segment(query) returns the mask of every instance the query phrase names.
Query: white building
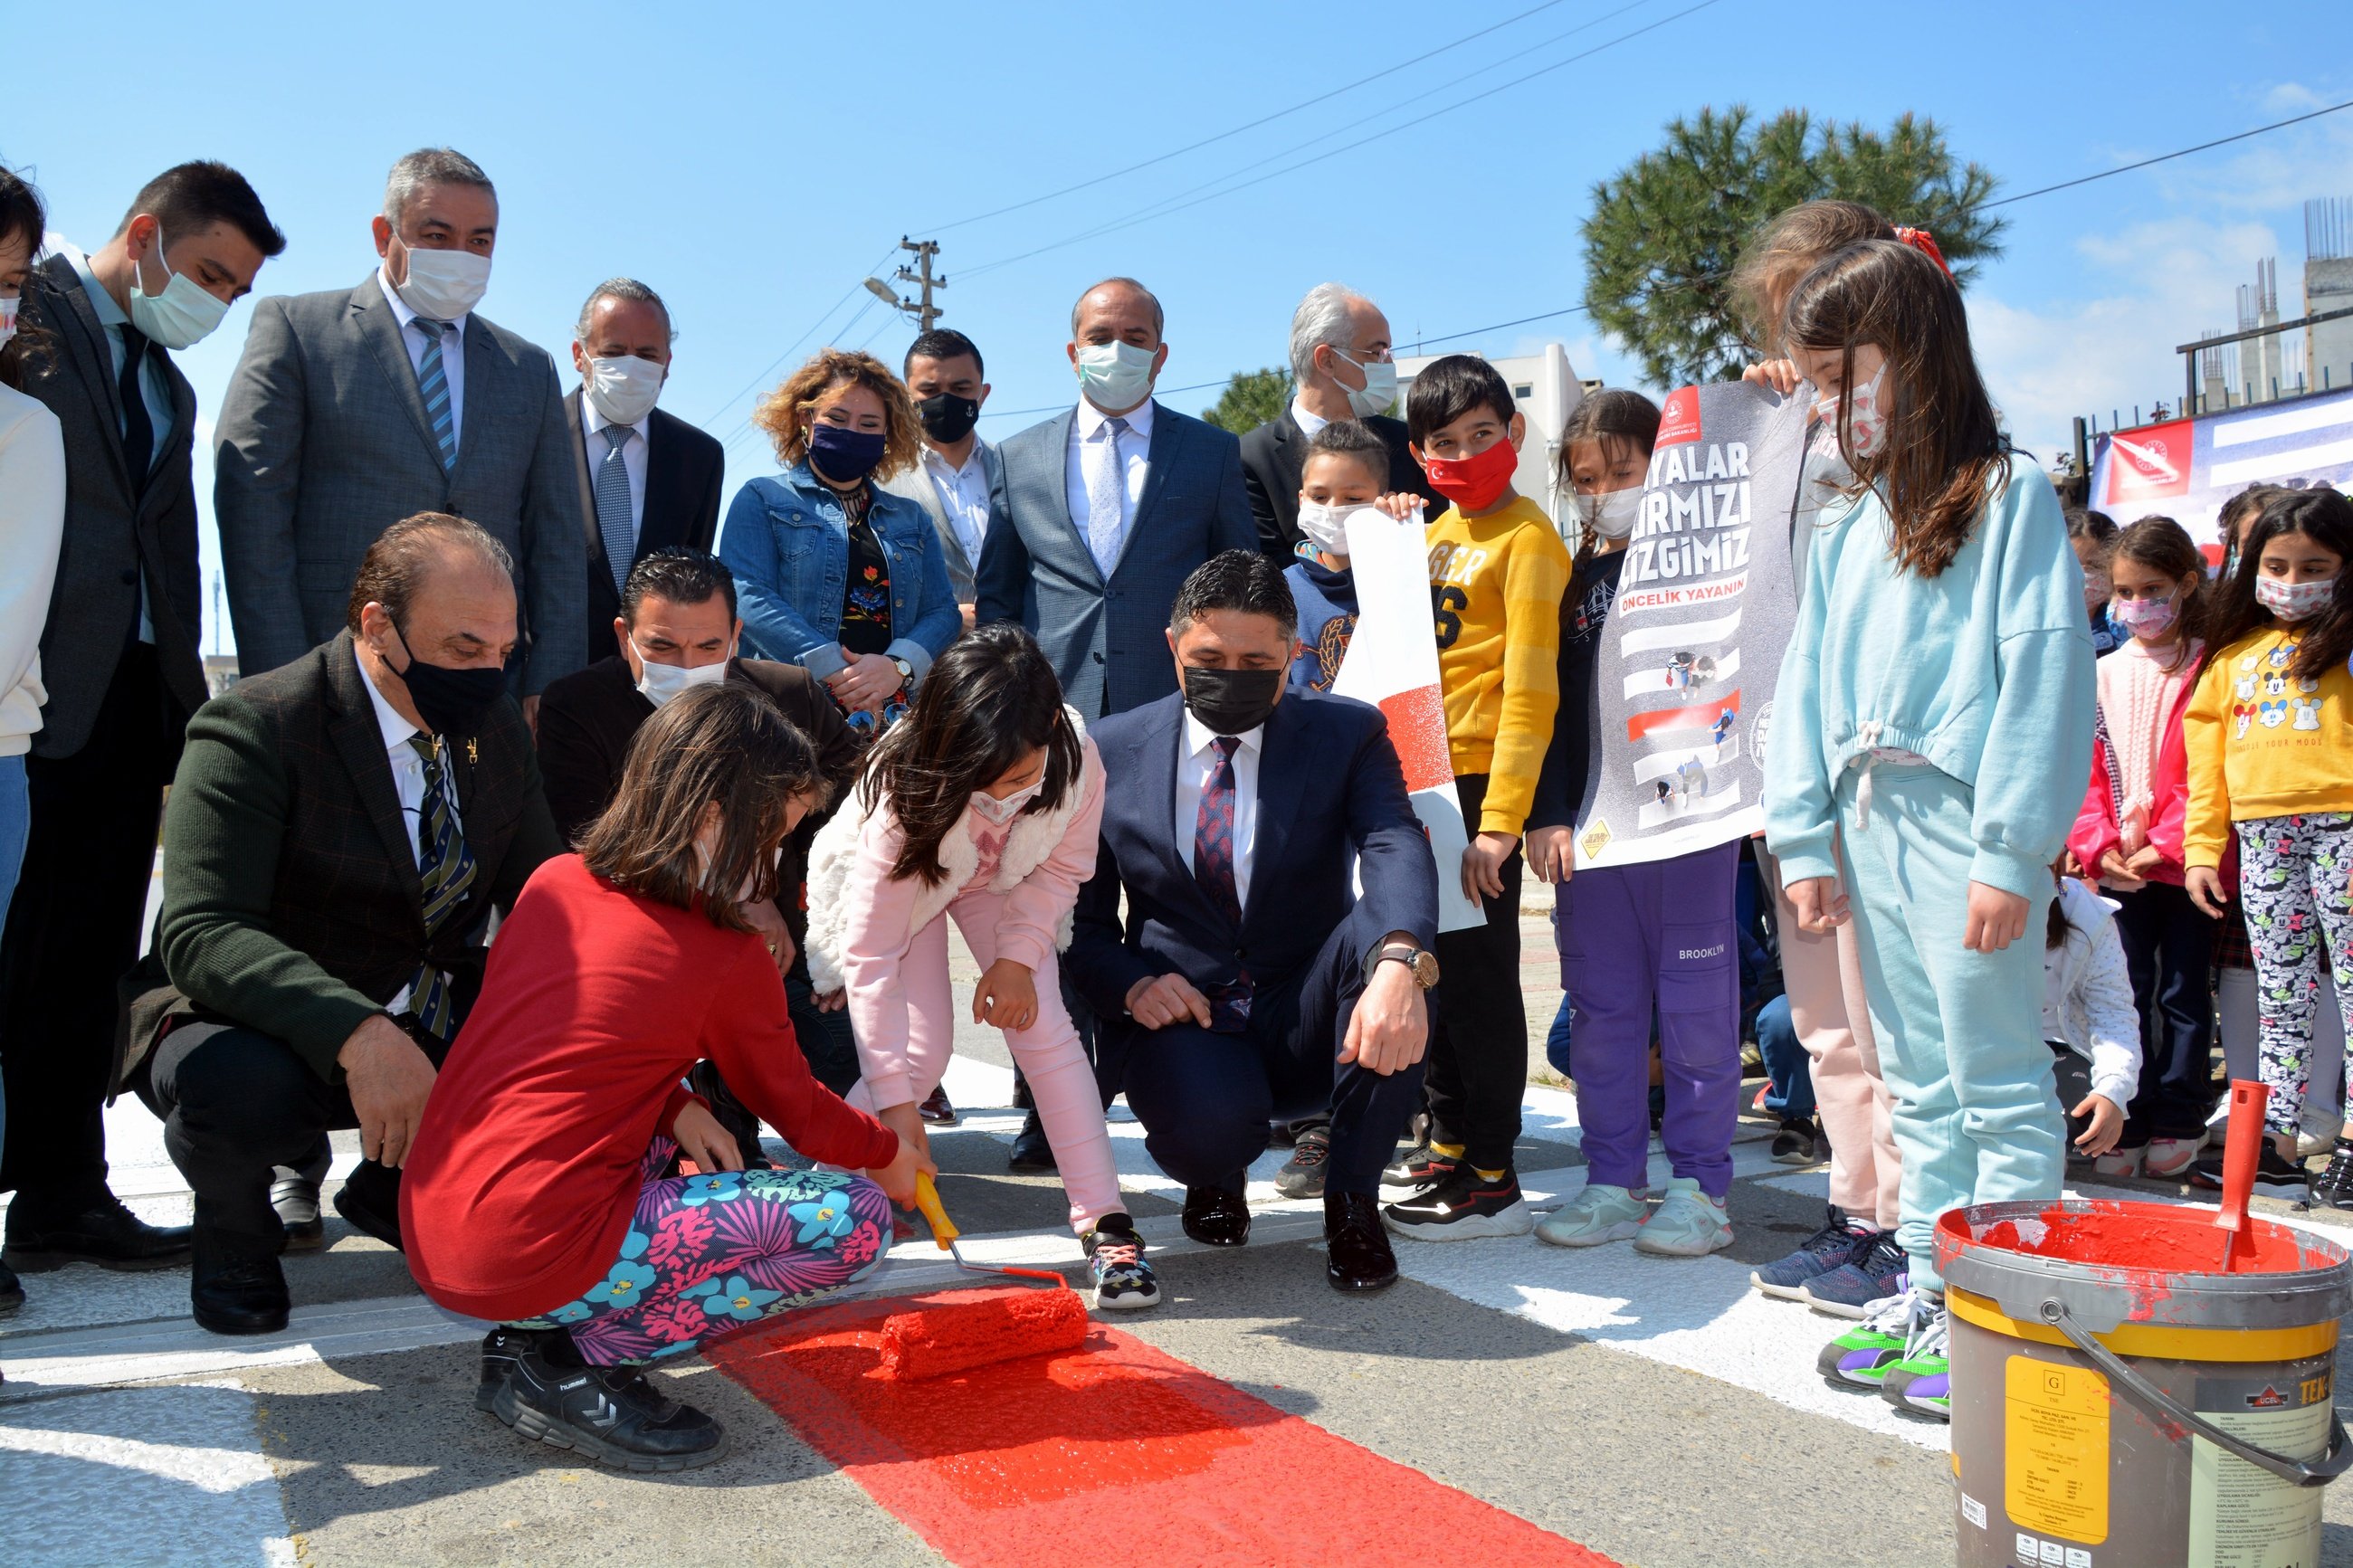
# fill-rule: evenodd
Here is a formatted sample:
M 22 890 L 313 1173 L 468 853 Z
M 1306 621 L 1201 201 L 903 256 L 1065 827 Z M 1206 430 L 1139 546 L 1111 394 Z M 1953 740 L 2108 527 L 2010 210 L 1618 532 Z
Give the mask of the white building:
M 1569 415 L 1583 399 L 1585 387 L 1567 360 L 1565 345 L 1556 341 L 1545 344 L 1539 354 L 1490 360 L 1508 384 L 1520 413 L 1525 416 L 1527 427 L 1514 487 L 1523 495 L 1536 500 L 1559 527 L 1566 513 L 1555 490 L 1561 434 Z M 1398 355 L 1395 356 L 1399 378 L 1398 416 L 1402 417 L 1405 399 L 1418 373 L 1442 355 Z

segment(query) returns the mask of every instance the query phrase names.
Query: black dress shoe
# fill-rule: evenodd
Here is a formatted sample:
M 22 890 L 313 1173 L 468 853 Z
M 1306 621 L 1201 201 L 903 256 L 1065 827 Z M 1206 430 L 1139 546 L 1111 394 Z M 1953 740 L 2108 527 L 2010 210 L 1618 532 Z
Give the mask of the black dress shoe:
M 1324 1231 L 1327 1247 L 1326 1280 L 1336 1289 L 1349 1293 L 1378 1290 L 1395 1283 L 1398 1276 L 1397 1261 L 1380 1216 L 1378 1199 L 1373 1194 L 1324 1194 Z
M 26 1298 L 19 1279 L 4 1264 L 0 1264 L 0 1316 L 6 1316 L 18 1310 L 24 1304 Z
M 673 1473 L 712 1463 L 725 1456 L 730 1443 L 724 1428 L 706 1413 L 661 1395 L 635 1367 L 558 1367 L 535 1345 L 523 1348 L 493 1400 L 492 1413 L 521 1435 L 557 1447 L 572 1449 L 611 1468 L 644 1473 Z
M 195 1241 L 191 1287 L 192 1312 L 198 1325 L 212 1332 L 227 1336 L 273 1333 L 287 1327 L 290 1303 L 274 1238 L 236 1237 L 207 1228 Z
M 1054 1174 L 1059 1167 L 1050 1144 L 1044 1132 L 1038 1113 L 1032 1109 L 1014 1141 L 1008 1157 L 1008 1173 L 1016 1174 Z
M 1240 1247 L 1248 1240 L 1251 1217 L 1244 1194 L 1220 1188 L 1187 1186 L 1181 1220 L 1185 1234 L 1199 1244 L 1214 1247 Z
M 362 1161 L 334 1194 L 333 1203 L 338 1214 L 359 1231 L 397 1250 L 403 1250 L 398 1216 L 398 1173 L 373 1161 Z
M 286 1232 L 285 1251 L 308 1252 L 322 1249 L 324 1242 L 319 1184 L 300 1176 L 275 1179 L 270 1189 L 270 1203 Z
M 188 1261 L 192 1237 L 188 1226 L 153 1226 L 142 1222 L 111 1194 L 98 1205 L 75 1215 L 46 1219 L 25 1213 L 21 1202 L 8 1213 L 7 1239 L 0 1261 L 24 1273 L 47 1272 L 75 1262 L 92 1263 L 111 1270 L 136 1271 L 174 1267 Z

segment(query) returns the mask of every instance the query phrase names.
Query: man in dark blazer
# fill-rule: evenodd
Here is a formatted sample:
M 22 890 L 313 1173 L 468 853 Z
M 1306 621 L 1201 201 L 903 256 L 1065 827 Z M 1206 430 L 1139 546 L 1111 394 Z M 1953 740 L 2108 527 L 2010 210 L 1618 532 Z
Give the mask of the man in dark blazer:
M 449 149 L 423 149 L 395 163 L 374 229 L 380 267 L 353 288 L 260 300 L 222 409 L 216 453 L 215 507 L 241 673 L 251 677 L 295 660 L 343 626 L 346 595 L 362 556 L 387 525 L 427 510 L 468 517 L 497 537 L 517 564 L 524 647 L 516 676 L 528 718 L 545 685 L 585 664 L 586 530 L 577 461 L 555 367 L 545 351 L 474 312 L 489 279 L 499 216 L 495 190 L 478 164 Z
M 1309 440 L 1324 423 L 1357 419 L 1379 436 L 1389 452 L 1389 490 L 1420 495 L 1433 518 L 1444 506 L 1409 451 L 1406 425 L 1385 412 L 1396 400 L 1397 381 L 1388 322 L 1374 303 L 1334 282 L 1311 289 L 1293 314 L 1289 352 L 1295 382 L 1294 395 L 1282 412 L 1240 437 L 1246 490 L 1263 552 L 1287 565 L 1303 537 L 1297 524 L 1298 500 Z
M 622 588 L 634 564 L 657 551 L 680 546 L 707 552 L 715 539 L 723 477 L 724 451 L 716 438 L 654 405 L 670 368 L 674 330 L 665 303 L 649 287 L 633 279 L 615 278 L 598 286 L 583 306 L 570 353 L 582 382 L 564 401 L 576 463 L 586 555 L 586 657 L 593 662 L 610 655 Z
M 290 1237 L 272 1205 L 272 1167 L 308 1165 L 329 1130 L 358 1128 L 364 1157 L 335 1196 L 336 1208 L 359 1229 L 398 1247 L 398 1173 L 443 1057 L 480 984 L 491 913 L 509 910 L 536 866 L 560 851 L 528 731 L 501 676 L 518 641 L 516 600 L 503 546 L 471 521 L 430 512 L 398 521 L 369 547 L 350 593 L 347 627 L 319 647 L 206 703 L 193 719 L 166 815 L 164 903 L 156 942 L 125 1019 L 133 1086 L 165 1121 L 165 1147 L 195 1195 L 193 1314 L 216 1333 L 266 1333 L 285 1326 L 289 1300 L 278 1258 Z
M 195 395 L 169 355 L 203 337 L 285 243 L 246 180 L 221 163 L 192 162 L 169 170 L 141 190 L 118 232 L 93 253 L 63 252 L 37 268 L 23 293 L 18 324 L 38 342 L 25 389 L 58 417 L 68 468 L 62 551 L 39 650 L 47 699 L 26 766 L 31 820 L 26 854 L 0 946 L 0 1068 L 5 1068 L 8 1122 L 0 1187 L 16 1190 L 6 1221 L 5 1267 L 40 1272 L 74 1260 L 136 1269 L 176 1262 L 187 1254 L 187 1230 L 143 1226 L 109 1191 L 101 1110 L 113 1087 L 119 981 L 135 962 L 162 804 L 187 719 L 206 694 L 198 650 L 201 596 L 192 465 Z
M 1167 610 L 1186 575 L 1221 550 L 1257 547 L 1234 436 L 1153 402 L 1151 389 L 1167 357 L 1160 303 L 1133 279 L 1112 279 L 1087 289 L 1074 307 L 1069 353 L 1083 390 L 1076 409 L 1015 435 L 1002 445 L 1008 510 L 989 523 L 976 579 L 977 621 L 1018 620 L 1034 634 L 1056 668 L 1067 700 L 1088 718 L 1123 711 L 1175 689 L 1163 643 Z
M 1291 687 L 1284 678 L 1297 647 L 1295 607 L 1278 567 L 1254 550 L 1217 556 L 1182 584 L 1166 635 L 1183 690 L 1103 721 L 1092 730 L 1108 777 L 1097 871 L 1080 892 L 1066 972 L 1101 1018 L 1101 1071 L 1106 1090 L 1124 1089 L 1159 1168 L 1185 1185 L 1184 1230 L 1204 1245 L 1240 1246 L 1249 1235 L 1245 1173 L 1269 1142 L 1269 1121 L 1329 1107 L 1333 1134 L 1324 1196 L 1329 1282 L 1345 1291 L 1380 1289 L 1397 1278 L 1377 1198 L 1382 1167 L 1419 1100 L 1439 891 L 1434 857 L 1409 802 L 1400 762 L 1377 708 Z

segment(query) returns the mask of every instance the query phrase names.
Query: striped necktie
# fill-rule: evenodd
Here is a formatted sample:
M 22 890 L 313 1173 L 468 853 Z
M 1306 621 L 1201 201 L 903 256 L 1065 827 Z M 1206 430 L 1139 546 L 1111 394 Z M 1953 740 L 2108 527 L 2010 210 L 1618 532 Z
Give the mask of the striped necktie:
M 418 384 L 444 470 L 453 470 L 458 453 L 457 433 L 450 403 L 449 390 L 443 364 L 442 342 L 448 323 L 419 316 L 412 320 L 411 328 L 420 333 L 426 346 L 417 366 Z
M 593 489 L 593 497 L 603 545 L 617 593 L 623 589 L 634 558 L 635 547 L 630 488 L 624 458 L 625 447 L 637 433 L 632 426 L 608 424 L 603 431 L 608 448 L 597 469 Z
M 1232 759 L 1240 743 L 1237 737 L 1219 736 L 1212 741 L 1217 761 L 1199 795 L 1193 869 L 1196 882 L 1239 936 L 1242 916 L 1236 875 L 1236 777 Z M 1247 1028 L 1253 988 L 1245 966 L 1232 984 L 1213 984 L 1204 988 L 1211 1009 L 1211 1031 L 1218 1034 L 1240 1034 Z
M 449 805 L 435 738 L 415 733 L 408 742 L 423 761 L 425 785 L 417 832 L 417 863 L 423 895 L 423 913 L 428 938 L 438 933 L 463 904 L 476 874 L 476 864 Z M 442 1041 L 451 1039 L 454 1006 L 447 974 L 430 963 L 420 964 L 411 983 L 410 1009 L 424 1026 Z

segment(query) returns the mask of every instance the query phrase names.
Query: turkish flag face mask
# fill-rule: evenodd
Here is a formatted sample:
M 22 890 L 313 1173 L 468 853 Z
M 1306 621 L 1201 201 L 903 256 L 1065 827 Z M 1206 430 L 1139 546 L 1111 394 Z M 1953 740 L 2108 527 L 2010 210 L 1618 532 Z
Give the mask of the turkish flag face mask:
M 1518 453 L 1509 438 L 1500 437 L 1486 448 L 1468 458 L 1451 459 L 1425 457 L 1422 463 L 1432 488 L 1462 512 L 1482 511 L 1493 505 L 1510 485 L 1517 466 Z

